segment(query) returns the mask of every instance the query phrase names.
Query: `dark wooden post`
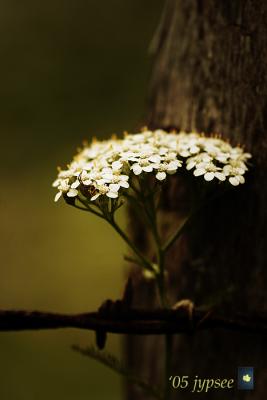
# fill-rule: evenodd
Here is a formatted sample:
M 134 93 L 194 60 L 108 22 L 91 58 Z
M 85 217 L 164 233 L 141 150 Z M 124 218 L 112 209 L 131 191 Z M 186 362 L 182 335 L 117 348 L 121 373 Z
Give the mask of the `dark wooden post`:
M 229 314 L 233 311 L 267 310 L 267 58 L 267 2 L 263 0 L 168 0 L 159 27 L 153 40 L 154 63 L 149 92 L 149 104 L 146 123 L 151 128 L 171 128 L 220 133 L 234 144 L 242 143 L 253 155 L 253 169 L 244 186 L 231 191 L 202 213 L 195 228 L 190 230 L 173 248 L 168 260 L 169 286 L 173 302 L 188 297 L 198 305 L 215 302 L 222 298 L 221 310 Z M 221 333 L 213 331 L 194 334 L 190 336 L 180 335 L 175 338 L 172 370 L 174 375 L 189 375 L 191 382 L 195 376 L 217 378 L 236 378 L 238 366 L 255 366 L 255 390 L 236 393 L 236 389 L 227 393 L 223 390 L 211 391 L 205 395 L 207 399 L 243 398 L 264 399 L 267 392 L 267 344 L 263 337 L 253 337 L 247 334 Z M 159 338 L 151 337 L 145 338 L 127 338 L 126 351 L 129 362 L 134 369 L 155 384 L 162 383 L 163 343 Z M 180 218 L 177 209 L 184 210 L 184 199 L 188 198 L 183 182 L 176 181 L 165 194 L 162 210 L 163 229 L 169 229 L 169 225 Z M 154 285 L 135 273 L 135 305 L 153 307 L 155 303 Z M 151 251 L 148 239 L 131 212 L 130 227 L 136 241 L 146 252 Z M 127 400 L 149 399 L 133 386 L 127 386 Z M 192 397 L 189 390 L 173 391 L 173 399 Z

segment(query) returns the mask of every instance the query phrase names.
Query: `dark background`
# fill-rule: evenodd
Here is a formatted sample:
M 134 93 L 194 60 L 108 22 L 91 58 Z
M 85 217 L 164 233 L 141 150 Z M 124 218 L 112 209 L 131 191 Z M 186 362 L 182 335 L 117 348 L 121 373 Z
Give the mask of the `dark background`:
M 125 269 L 121 260 L 125 247 L 118 237 L 103 222 L 60 203 L 52 203 L 55 192 L 50 186 L 56 175 L 56 167 L 70 161 L 81 141 L 92 136 L 107 137 L 112 133 L 140 129 L 145 109 L 145 101 L 151 62 L 148 53 L 149 44 L 160 17 L 163 2 L 158 0 L 110 0 L 104 3 L 97 1 L 27 1 L 3 0 L 0 5 L 0 111 L 1 153 L 1 258 L 0 307 L 10 309 L 24 308 L 68 312 L 88 311 L 97 308 L 104 299 L 120 297 Z M 69 347 L 74 343 L 89 345 L 95 337 L 90 333 L 71 330 L 27 333 L 0 333 L 0 400 L 85 399 L 119 399 L 121 391 L 121 381 L 115 374 L 94 362 L 71 351 Z M 109 350 L 120 354 L 119 338 L 110 336 L 108 344 Z M 126 219 L 122 213 L 121 222 L 125 227 Z

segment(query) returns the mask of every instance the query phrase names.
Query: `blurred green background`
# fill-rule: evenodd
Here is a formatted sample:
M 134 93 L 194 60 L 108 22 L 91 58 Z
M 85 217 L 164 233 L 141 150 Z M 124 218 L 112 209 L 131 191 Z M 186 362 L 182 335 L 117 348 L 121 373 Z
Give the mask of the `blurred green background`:
M 0 121 L 1 143 L 1 257 L 0 308 L 13 309 L 21 308 L 69 312 L 80 312 L 96 309 L 105 298 L 118 298 L 121 294 L 125 272 L 121 258 L 126 247 L 105 223 L 65 205 L 52 203 L 55 192 L 50 186 L 56 175 L 56 165 L 63 165 L 70 160 L 83 139 L 93 136 L 108 137 L 111 133 L 139 128 L 143 117 L 151 61 L 148 55 L 148 47 L 160 17 L 164 1 L 154 0 L 111 0 L 104 2 L 90 0 L 66 1 L 2 0 L 0 6 Z M 121 380 L 115 374 L 94 362 L 71 351 L 69 346 L 74 343 L 82 345 L 90 344 L 95 338 L 91 333 L 74 330 L 19 333 L 0 333 L 0 400 L 85 399 L 119 399 L 122 395 Z M 120 342 L 118 337 L 110 335 L 107 349 L 120 354 Z M 121 216 L 121 224 L 126 225 L 125 216 Z

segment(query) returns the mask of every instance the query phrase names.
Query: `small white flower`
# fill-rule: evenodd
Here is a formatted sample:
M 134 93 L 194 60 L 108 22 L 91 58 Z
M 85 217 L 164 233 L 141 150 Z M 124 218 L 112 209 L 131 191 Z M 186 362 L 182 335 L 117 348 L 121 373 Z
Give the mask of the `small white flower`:
M 195 177 L 196 176 L 199 176 L 204 175 L 204 179 L 207 181 L 211 181 L 212 180 L 216 177 L 218 180 L 223 181 L 226 179 L 224 174 L 225 173 L 221 172 L 221 168 L 216 166 L 211 162 L 206 162 L 208 163 L 202 162 L 204 163 L 199 163 L 193 173 Z
M 138 153 L 131 151 L 126 150 L 128 151 L 123 151 L 119 153 L 120 161 L 121 162 L 124 164 L 126 162 L 137 162 L 139 158 L 138 155 Z
M 169 163 L 165 162 L 155 166 L 155 170 L 156 168 L 158 171 L 156 175 L 156 178 L 161 181 L 167 178 L 167 174 L 172 174 L 176 173 L 177 169 L 181 166 L 181 161 L 177 160 L 174 161 L 170 161 Z
M 178 135 L 180 139 L 177 144 L 177 150 L 179 154 L 183 157 L 189 157 L 200 152 L 200 140 L 199 135 L 193 133 L 191 134 L 181 133 Z
M 188 158 L 186 162 L 186 169 L 189 170 L 193 169 L 195 167 L 197 168 L 198 165 L 204 163 L 208 163 L 213 160 L 212 159 L 211 156 L 204 152 L 205 153 L 200 153 L 200 154 L 193 157 Z
M 52 183 L 52 187 L 58 187 L 60 183 L 61 179 L 57 179 Z
M 247 170 L 248 169 L 244 162 L 240 160 L 231 160 L 230 159 L 229 164 L 225 165 L 223 169 L 226 175 L 235 174 L 244 175 Z
M 97 193 L 91 197 L 91 201 L 92 201 L 96 200 L 99 196 L 104 195 L 105 195 L 110 198 L 117 198 L 118 196 L 118 190 L 116 189 L 120 189 L 115 185 L 112 184 L 108 186 L 106 185 L 102 185 L 96 186 Z
M 160 171 L 156 174 L 156 178 L 161 181 L 167 178 L 165 177 L 167 176 L 165 171 Z
M 128 184 L 129 177 L 128 175 L 120 174 L 119 171 L 114 171 L 106 169 L 103 173 L 103 181 L 111 187 L 111 185 L 117 185 L 119 191 L 120 187 L 125 188 L 129 188 L 129 182 Z
M 242 160 L 240 163 L 236 162 L 231 164 L 232 165 L 225 165 L 223 169 L 224 174 L 229 178 L 229 182 L 234 186 L 238 186 L 239 184 L 243 184 L 245 181 L 243 174 L 244 175 L 247 168 L 245 165 L 244 166 Z
M 146 172 L 152 172 L 153 170 L 153 163 L 149 163 L 151 162 L 147 159 L 145 158 L 143 159 L 141 159 L 136 163 L 131 166 L 131 170 L 132 169 L 134 174 L 136 175 L 140 175 L 143 171 Z
M 70 189 L 69 180 L 70 179 L 57 179 L 59 180 L 55 181 L 53 185 L 56 185 L 59 191 L 56 195 L 54 199 L 55 202 L 57 202 L 63 193 L 68 193 L 69 189 Z

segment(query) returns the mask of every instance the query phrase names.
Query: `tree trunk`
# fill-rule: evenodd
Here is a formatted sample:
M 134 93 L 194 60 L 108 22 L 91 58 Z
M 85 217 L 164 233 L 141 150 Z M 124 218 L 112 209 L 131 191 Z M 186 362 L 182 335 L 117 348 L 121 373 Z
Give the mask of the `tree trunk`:
M 219 133 L 233 144 L 242 144 L 253 156 L 253 167 L 244 186 L 230 191 L 220 200 L 206 208 L 199 217 L 194 229 L 187 232 L 172 249 L 168 259 L 169 287 L 173 303 L 184 298 L 190 298 L 197 306 L 223 299 L 220 310 L 230 315 L 232 310 L 247 312 L 267 310 L 267 187 L 266 182 L 267 158 L 267 3 L 263 0 L 226 0 L 219 2 L 212 0 L 168 0 L 158 29 L 152 43 L 154 62 L 149 94 L 149 106 L 146 123 L 151 128 L 159 128 Z M 195 376 L 210 378 L 234 378 L 236 388 L 237 366 L 255 366 L 255 387 L 254 391 L 220 390 L 212 390 L 204 396 L 208 399 L 242 398 L 251 399 L 264 399 L 267 392 L 267 348 L 265 338 L 246 334 L 211 331 L 187 335 L 176 335 L 174 345 L 172 375 L 189 375 L 191 383 Z M 154 337 L 145 338 L 129 337 L 126 344 L 126 352 L 129 363 L 135 370 L 155 384 L 163 383 L 163 339 Z M 186 204 L 191 201 L 184 183 L 172 178 L 172 183 L 164 197 L 162 208 L 162 230 L 167 232 L 186 210 Z M 138 273 L 133 272 L 135 283 L 135 306 L 154 307 L 156 300 L 153 283 L 145 281 Z M 150 252 L 150 244 L 146 234 L 131 211 L 131 229 L 134 238 L 143 251 Z M 149 399 L 131 385 L 127 385 L 127 400 Z M 173 399 L 194 397 L 188 389 L 172 390 Z

